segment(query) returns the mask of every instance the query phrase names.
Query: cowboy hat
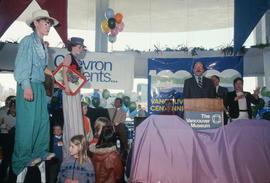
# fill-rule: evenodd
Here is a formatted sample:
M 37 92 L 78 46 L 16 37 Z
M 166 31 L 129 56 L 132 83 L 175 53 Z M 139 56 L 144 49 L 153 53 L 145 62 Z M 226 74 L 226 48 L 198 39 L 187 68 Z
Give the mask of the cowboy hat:
M 56 26 L 59 22 L 54 18 L 49 16 L 48 12 L 49 11 L 45 10 L 39 9 L 41 10 L 37 10 L 32 13 L 32 17 L 26 20 L 26 23 L 29 27 L 34 20 L 38 20 L 42 18 L 45 18 L 53 20 L 53 22 L 54 22 L 52 26 Z

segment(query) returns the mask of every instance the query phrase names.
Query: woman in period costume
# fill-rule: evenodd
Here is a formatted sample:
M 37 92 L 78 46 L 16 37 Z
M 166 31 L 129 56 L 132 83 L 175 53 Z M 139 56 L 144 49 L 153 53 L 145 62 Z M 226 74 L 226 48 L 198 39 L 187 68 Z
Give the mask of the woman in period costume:
M 68 157 L 69 147 L 70 138 L 76 135 L 84 135 L 83 119 L 81 105 L 81 100 L 80 91 L 75 94 L 76 95 L 71 95 L 71 91 L 70 86 L 68 81 L 73 82 L 71 77 L 70 76 L 70 72 L 69 68 L 71 68 L 76 69 L 79 73 L 81 69 L 78 57 L 82 52 L 85 47 L 84 45 L 84 41 L 82 38 L 76 37 L 72 37 L 68 42 L 68 48 L 69 54 L 65 56 L 63 64 L 63 77 L 64 85 L 65 89 L 64 90 L 62 100 L 63 98 L 63 112 L 64 116 L 63 137 L 63 153 L 64 157 Z

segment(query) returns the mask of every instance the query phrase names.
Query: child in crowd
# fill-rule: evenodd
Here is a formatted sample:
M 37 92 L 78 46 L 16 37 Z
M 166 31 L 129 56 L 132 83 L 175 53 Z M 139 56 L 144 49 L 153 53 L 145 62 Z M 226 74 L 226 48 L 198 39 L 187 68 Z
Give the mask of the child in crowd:
M 91 145 L 92 144 L 96 144 L 98 142 L 98 138 L 101 133 L 102 128 L 107 125 L 109 125 L 112 123 L 105 117 L 100 117 L 96 119 L 94 129 L 94 137 L 92 141 L 90 142 L 90 150 L 91 152 L 91 146 L 93 147 L 93 145 Z
M 100 136 L 103 127 L 108 125 L 112 125 L 111 121 L 108 118 L 104 117 L 100 117 L 96 119 L 94 127 L 94 137 L 90 144 L 90 147 L 92 143 L 96 144 L 98 142 L 99 134 Z
M 83 116 L 84 126 L 86 138 L 89 143 L 93 140 L 93 134 L 91 126 L 90 119 L 86 116 L 88 108 L 87 110 L 87 103 L 83 102 L 81 102 Z
M 58 177 L 58 179 L 59 183 L 94 183 L 95 181 L 95 173 L 92 162 L 91 161 L 88 157 L 87 154 L 87 148 L 88 144 L 84 136 L 82 135 L 77 135 L 73 137 L 72 137 L 70 141 L 70 145 L 69 150 L 70 156 L 64 159 L 63 163 L 62 163 Z
M 63 143 L 62 128 L 60 124 L 55 124 L 53 127 L 53 139 L 52 137 L 53 142 L 53 146 L 52 151 L 56 154 L 55 159 L 59 159 L 58 160 L 60 164 L 61 165 L 63 158 L 63 154 L 62 149 Z
M 92 149 L 93 155 L 92 160 L 95 168 L 96 176 L 96 183 L 103 183 L 107 182 L 114 183 L 121 181 L 122 176 L 123 168 L 120 157 L 118 155 L 116 147 L 116 135 L 115 133 L 112 125 L 107 125 L 109 126 L 103 126 L 99 135 L 98 142 L 99 143 L 93 143 L 92 145 Z
M 63 143 L 62 128 L 60 124 L 55 124 L 53 127 L 53 134 L 51 138 L 50 149 L 51 152 L 55 153 L 55 157 L 50 161 L 49 160 L 46 167 L 47 169 L 48 175 L 47 177 L 48 183 L 55 183 L 57 179 L 58 171 L 59 173 L 60 168 L 63 158 L 63 150 L 62 152 Z

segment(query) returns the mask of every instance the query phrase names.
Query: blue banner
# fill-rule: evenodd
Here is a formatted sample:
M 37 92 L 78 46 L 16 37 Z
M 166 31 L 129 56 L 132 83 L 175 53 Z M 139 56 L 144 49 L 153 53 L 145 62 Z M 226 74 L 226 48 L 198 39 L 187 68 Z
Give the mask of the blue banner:
M 236 54 L 240 49 L 254 28 L 268 9 L 270 8 L 270 0 L 235 0 L 234 3 L 234 52 L 235 56 Z
M 174 105 L 173 107 L 173 111 L 177 111 L 180 115 L 183 111 L 183 100 L 182 95 L 184 83 L 185 79 L 187 79 L 193 76 L 193 64 L 199 61 L 204 64 L 205 68 L 204 76 L 209 78 L 213 75 L 216 75 L 220 77 L 220 85 L 228 88 L 230 91 L 233 90 L 233 80 L 237 77 L 243 77 L 243 57 L 231 57 L 219 57 L 197 58 L 158 58 L 148 59 L 148 108 L 149 114 L 158 114 L 165 110 L 164 103 L 168 100 L 172 100 Z

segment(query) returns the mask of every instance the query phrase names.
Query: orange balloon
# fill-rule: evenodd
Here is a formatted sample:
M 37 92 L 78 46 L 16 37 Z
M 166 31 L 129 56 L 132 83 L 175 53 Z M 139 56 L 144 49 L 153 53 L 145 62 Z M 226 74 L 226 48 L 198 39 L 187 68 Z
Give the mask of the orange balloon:
M 103 22 L 102 20 L 101 27 L 103 32 L 107 34 L 108 33 L 110 32 L 110 28 L 108 26 L 108 22 L 109 21 L 105 20 Z
M 114 17 L 116 21 L 116 23 L 120 24 L 122 22 L 123 16 L 121 13 L 116 13 Z

